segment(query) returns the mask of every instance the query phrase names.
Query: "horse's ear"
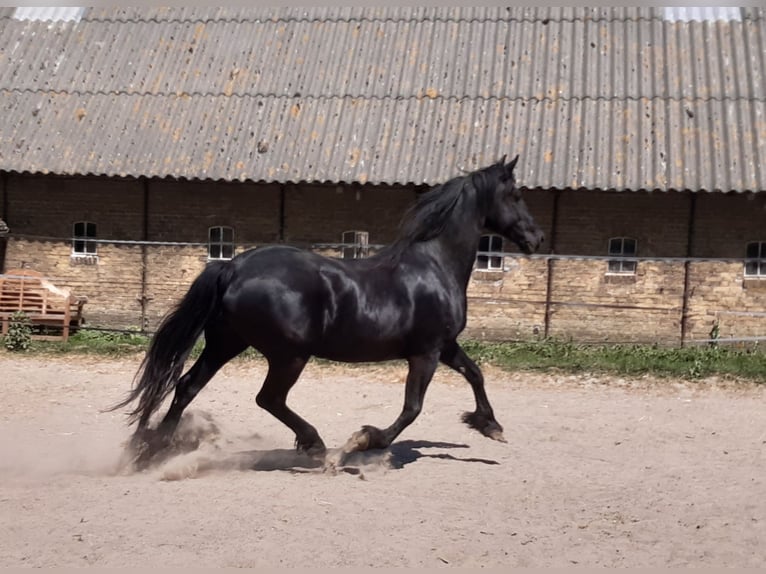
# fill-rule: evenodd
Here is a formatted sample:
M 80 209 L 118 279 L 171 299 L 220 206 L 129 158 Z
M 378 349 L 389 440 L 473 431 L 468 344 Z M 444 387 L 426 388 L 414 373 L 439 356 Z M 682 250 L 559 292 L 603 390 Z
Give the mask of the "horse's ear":
M 514 169 L 518 161 L 519 157 L 518 153 L 511 162 L 507 165 L 506 170 L 510 174 Z

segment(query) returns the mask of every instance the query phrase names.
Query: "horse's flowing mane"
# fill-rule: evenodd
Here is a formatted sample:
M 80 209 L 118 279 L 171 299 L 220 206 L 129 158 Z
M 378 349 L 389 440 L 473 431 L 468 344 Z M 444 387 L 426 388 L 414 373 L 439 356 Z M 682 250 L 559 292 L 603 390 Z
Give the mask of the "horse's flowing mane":
M 410 243 L 429 240 L 439 235 L 444 229 L 463 193 L 464 189 L 470 180 L 465 176 L 459 176 L 445 183 L 419 194 L 414 204 L 407 209 L 403 216 L 400 226 L 400 233 L 398 239 Z
M 404 214 L 400 228 L 400 234 L 393 244 L 380 253 L 388 258 L 397 258 L 403 250 L 415 243 L 430 240 L 440 235 L 444 230 L 461 199 L 471 191 L 475 192 L 475 199 L 480 207 L 486 206 L 487 192 L 495 188 L 486 180 L 493 177 L 497 178 L 502 172 L 504 159 L 499 162 L 467 174 L 455 177 L 418 195 L 416 201 Z

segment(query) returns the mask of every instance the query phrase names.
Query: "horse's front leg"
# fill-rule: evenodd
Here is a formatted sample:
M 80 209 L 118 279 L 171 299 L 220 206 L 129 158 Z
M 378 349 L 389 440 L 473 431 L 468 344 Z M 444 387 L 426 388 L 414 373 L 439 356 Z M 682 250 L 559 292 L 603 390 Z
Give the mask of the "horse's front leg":
M 400 433 L 416 419 L 422 409 L 424 396 L 438 364 L 439 356 L 438 351 L 430 354 L 415 356 L 408 358 L 409 371 L 406 382 L 404 404 L 402 411 L 395 421 L 388 428 L 380 429 L 373 426 L 366 425 L 360 430 L 354 433 L 343 448 L 344 453 L 374 449 L 380 449 L 387 448 Z
M 485 390 L 483 374 L 477 364 L 471 360 L 457 342 L 453 341 L 444 348 L 440 357 L 441 362 L 463 375 L 472 387 L 476 403 L 476 410 L 472 412 L 465 412 L 462 418 L 463 422 L 490 438 L 502 442 L 506 442 L 503 433 L 503 428 L 496 420 Z
M 313 456 L 324 457 L 326 448 L 315 427 L 310 424 L 287 406 L 286 402 L 289 391 L 297 381 L 307 362 L 309 357 L 301 356 L 292 357 L 286 356 L 269 356 L 269 368 L 266 378 L 261 389 L 256 397 L 256 403 L 269 412 L 295 433 L 295 446 L 299 451 L 303 451 Z

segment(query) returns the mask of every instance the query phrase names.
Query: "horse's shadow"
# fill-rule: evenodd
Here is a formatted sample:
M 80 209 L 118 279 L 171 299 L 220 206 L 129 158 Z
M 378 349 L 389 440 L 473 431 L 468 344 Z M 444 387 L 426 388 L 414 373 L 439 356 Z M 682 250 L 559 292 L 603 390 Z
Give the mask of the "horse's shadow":
M 457 457 L 447 453 L 422 453 L 419 449 L 428 448 L 453 449 L 468 449 L 469 445 L 444 442 L 421 441 L 405 440 L 393 444 L 387 449 L 391 452 L 393 461 L 397 464 L 394 468 L 401 468 L 422 458 L 431 458 L 491 465 L 497 465 L 501 463 L 491 459 L 478 458 L 474 457 Z
M 460 457 L 441 452 L 431 453 L 422 451 L 430 449 L 467 449 L 469 445 L 456 443 L 406 440 L 392 444 L 388 449 L 379 449 L 360 452 L 342 453 L 340 449 L 328 449 L 325 460 L 291 449 L 250 450 L 238 452 L 216 460 L 208 460 L 199 470 L 226 469 L 265 471 L 313 472 L 327 469 L 327 461 L 334 458 L 339 461 L 337 470 L 351 474 L 360 474 L 363 470 L 373 468 L 400 469 L 421 459 L 428 458 L 493 465 L 500 464 L 494 460 L 471 457 Z

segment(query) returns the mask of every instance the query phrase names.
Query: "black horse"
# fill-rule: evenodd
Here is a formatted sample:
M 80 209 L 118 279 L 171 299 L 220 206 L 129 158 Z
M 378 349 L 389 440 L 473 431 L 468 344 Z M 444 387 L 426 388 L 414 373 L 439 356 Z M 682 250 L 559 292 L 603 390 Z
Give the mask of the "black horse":
M 466 324 L 466 291 L 483 229 L 512 239 L 527 255 L 537 250 L 544 235 L 531 216 L 515 184 L 513 172 L 518 156 L 509 163 L 501 162 L 458 177 L 421 194 L 405 218 L 398 240 L 367 259 L 341 260 L 286 246 L 268 246 L 249 250 L 225 262 L 211 262 L 195 280 L 179 304 L 163 320 L 136 375 L 137 383 L 115 410 L 138 400 L 129 422 L 138 424 L 132 441 L 144 461 L 169 444 L 185 408 L 223 365 L 251 346 L 268 360 L 268 373 L 255 401 L 295 432 L 297 449 L 320 456 L 326 448 L 316 429 L 287 406 L 286 398 L 311 356 L 346 362 L 372 362 L 405 358 L 409 365 L 403 411 L 387 429 L 365 426 L 348 440 L 345 451 L 385 448 L 419 415 L 427 387 L 440 361 L 464 375 L 475 394 L 476 410 L 462 415 L 465 423 L 492 439 L 504 441 L 501 425 L 495 420 L 479 367 L 467 356 L 456 340 Z M 172 390 L 176 390 L 170 408 L 156 430 L 148 430 L 149 419 Z M 192 347 L 204 331 L 205 345 L 200 357 L 182 377 L 182 369 Z

